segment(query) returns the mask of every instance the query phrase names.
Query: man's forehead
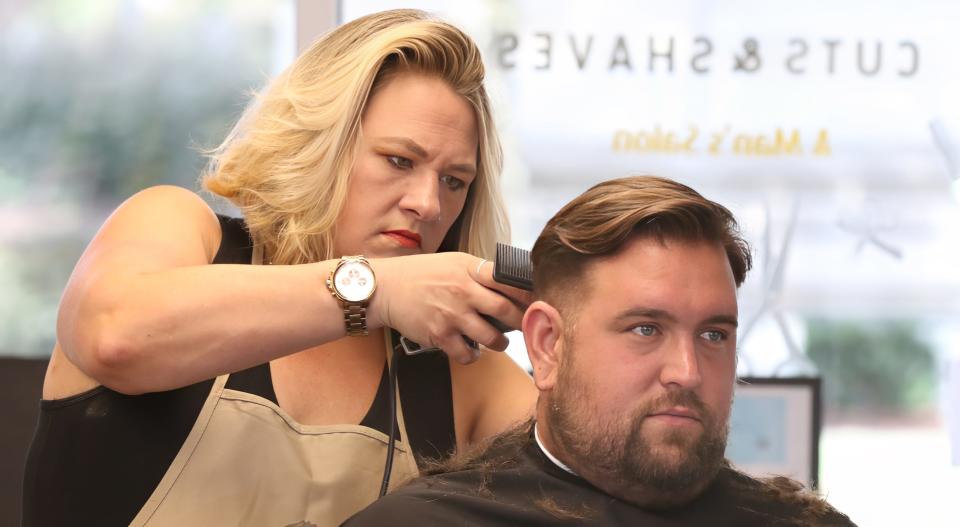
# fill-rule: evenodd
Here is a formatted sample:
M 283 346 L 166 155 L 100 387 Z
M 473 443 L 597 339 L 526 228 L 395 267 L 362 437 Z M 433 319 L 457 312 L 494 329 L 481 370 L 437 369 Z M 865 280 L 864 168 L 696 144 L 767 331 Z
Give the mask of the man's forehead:
M 637 237 L 626 242 L 617 252 L 592 259 L 584 268 L 582 293 L 577 303 L 601 302 L 613 311 L 649 311 L 653 314 L 676 315 L 674 306 L 686 299 L 695 301 L 697 306 L 711 312 L 704 316 L 715 317 L 724 316 L 735 318 L 737 314 L 736 287 L 729 262 L 721 244 L 710 242 L 663 241 L 652 237 Z

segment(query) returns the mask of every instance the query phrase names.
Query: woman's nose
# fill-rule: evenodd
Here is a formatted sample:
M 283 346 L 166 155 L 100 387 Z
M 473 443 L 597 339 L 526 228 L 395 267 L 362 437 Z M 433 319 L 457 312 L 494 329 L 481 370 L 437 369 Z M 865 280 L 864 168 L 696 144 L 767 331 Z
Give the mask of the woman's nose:
M 410 179 L 400 203 L 401 208 L 414 214 L 420 222 L 436 222 L 440 217 L 441 208 L 440 199 L 439 178 L 434 174 L 426 174 Z

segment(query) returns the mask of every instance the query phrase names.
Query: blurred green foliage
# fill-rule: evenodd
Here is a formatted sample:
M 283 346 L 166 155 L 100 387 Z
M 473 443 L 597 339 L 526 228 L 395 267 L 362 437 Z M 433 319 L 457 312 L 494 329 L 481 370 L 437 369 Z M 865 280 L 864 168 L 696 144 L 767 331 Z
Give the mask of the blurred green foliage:
M 838 321 L 815 319 L 808 322 L 807 355 L 817 364 L 823 378 L 824 404 L 828 411 L 868 413 L 878 415 L 898 414 L 927 408 L 933 401 L 936 387 L 936 363 L 931 347 L 920 339 L 916 323 L 901 320 L 881 321 Z
M 3 81 L 0 102 L 0 213 L 6 221 L 0 244 L 0 355 L 49 355 L 54 338 L 57 303 L 71 269 L 97 227 L 122 200 L 150 185 L 171 184 L 198 189 L 198 177 L 206 161 L 200 150 L 217 146 L 241 113 L 251 94 L 292 57 L 294 37 L 283 17 L 292 10 L 291 0 L 261 0 L 239 3 L 220 0 L 155 2 L 128 0 L 100 0 L 93 2 L 62 0 L 18 4 L 0 26 L 0 77 Z
M 275 38 L 270 18 L 241 16 L 225 5 L 211 3 L 207 9 L 191 9 L 177 17 L 155 20 L 129 6 L 137 3 L 119 2 L 114 11 L 92 21 L 85 32 L 69 24 L 62 11 L 84 9 L 65 2 L 63 10 L 39 9 L 21 14 L 21 19 L 3 39 L 4 52 L 0 57 L 0 71 L 4 71 L 3 96 L 0 100 L 0 161 L 3 177 L 21 181 L 32 187 L 41 185 L 73 200 L 117 201 L 149 185 L 163 182 L 194 186 L 203 161 L 196 148 L 216 146 L 241 112 L 250 91 L 265 82 Z

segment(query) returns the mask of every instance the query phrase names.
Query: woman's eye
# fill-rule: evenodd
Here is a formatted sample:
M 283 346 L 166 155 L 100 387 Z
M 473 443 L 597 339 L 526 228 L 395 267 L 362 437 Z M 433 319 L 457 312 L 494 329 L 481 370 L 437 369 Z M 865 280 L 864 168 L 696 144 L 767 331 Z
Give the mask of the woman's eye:
M 466 185 L 463 180 L 460 179 L 453 176 L 445 175 L 440 178 L 442 183 L 446 185 L 449 189 L 454 190 L 459 190 L 465 187 Z
M 412 168 L 412 161 L 406 158 L 400 156 L 390 155 L 392 156 L 387 156 L 387 160 L 393 165 L 398 168 L 407 169 Z
M 724 332 L 716 330 L 709 330 L 701 333 L 701 337 L 708 341 L 717 343 L 722 342 L 726 340 L 727 336 Z
M 632 331 L 637 334 L 643 336 L 648 337 L 653 336 L 657 333 L 657 328 L 652 325 L 640 325 L 633 328 Z

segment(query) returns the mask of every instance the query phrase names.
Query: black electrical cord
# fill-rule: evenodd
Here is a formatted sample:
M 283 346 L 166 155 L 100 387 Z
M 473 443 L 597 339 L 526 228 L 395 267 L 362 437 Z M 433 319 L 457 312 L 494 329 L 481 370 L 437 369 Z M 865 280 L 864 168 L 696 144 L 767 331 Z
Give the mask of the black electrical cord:
M 394 348 L 389 367 L 389 393 L 388 398 L 390 411 L 388 423 L 389 429 L 386 460 L 379 496 L 383 497 L 387 492 L 392 471 L 397 429 L 395 424 L 396 420 L 397 403 L 396 399 L 397 381 L 397 370 L 399 362 L 399 357 L 403 352 L 403 350 Z

